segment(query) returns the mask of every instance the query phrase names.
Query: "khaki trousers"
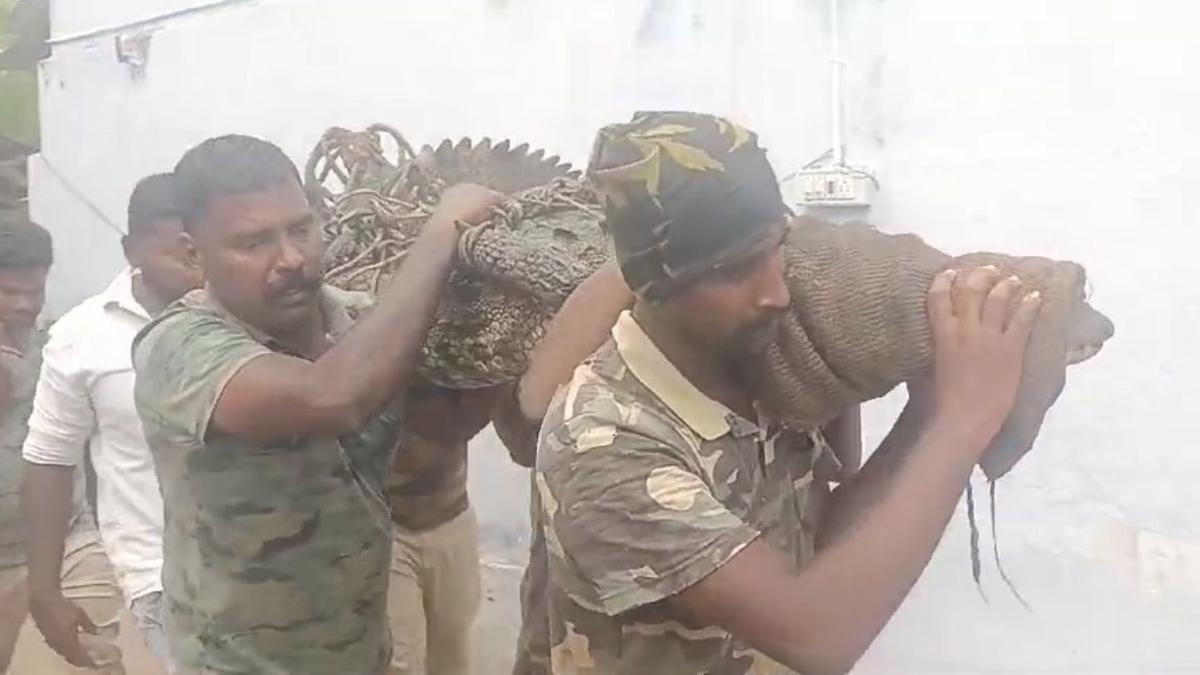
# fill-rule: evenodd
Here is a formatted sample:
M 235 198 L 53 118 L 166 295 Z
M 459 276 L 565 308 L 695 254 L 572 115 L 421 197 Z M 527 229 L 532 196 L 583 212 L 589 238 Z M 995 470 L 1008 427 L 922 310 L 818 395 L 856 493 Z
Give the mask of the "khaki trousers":
M 24 566 L 0 571 L 0 671 L 13 675 L 80 675 L 84 674 L 125 675 L 121 651 L 116 644 L 122 600 L 111 566 L 98 541 L 94 538 L 70 547 L 64 557 L 61 587 L 64 596 L 81 607 L 100 631 L 98 635 L 80 634 L 80 642 L 96 664 L 97 668 L 79 668 L 68 663 L 47 645 L 28 612 L 27 570 Z
M 407 531 L 398 524 L 395 528 L 388 605 L 393 644 L 392 675 L 471 675 L 471 631 L 481 600 L 481 579 L 478 540 L 478 526 L 474 511 L 469 509 L 448 522 L 431 530 L 420 532 Z

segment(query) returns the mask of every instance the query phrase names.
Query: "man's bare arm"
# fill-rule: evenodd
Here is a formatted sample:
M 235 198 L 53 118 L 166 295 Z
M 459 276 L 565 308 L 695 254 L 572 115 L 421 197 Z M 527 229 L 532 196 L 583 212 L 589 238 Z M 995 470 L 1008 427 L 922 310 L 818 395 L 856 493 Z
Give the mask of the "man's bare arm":
M 674 609 L 700 622 L 720 626 L 789 667 L 804 673 L 845 673 L 853 666 L 905 597 L 932 555 L 976 462 L 1014 405 L 1026 341 L 1041 303 L 1036 296 L 1020 303 L 1009 321 L 1010 301 L 1020 284 L 1009 279 L 996 285 L 994 271 L 980 270 L 967 276 L 955 302 L 950 301 L 951 277 L 940 275 L 930 292 L 930 312 L 936 340 L 934 413 L 919 433 L 911 454 L 884 488 L 882 497 L 854 526 L 828 544 L 807 567 L 794 574 L 781 554 L 757 540 L 711 575 L 668 601 Z
M 92 664 L 78 637 L 80 630 L 93 633 L 97 630 L 84 611 L 61 594 L 60 582 L 65 539 L 67 535 L 72 508 L 73 484 L 75 467 L 37 464 L 25 460 L 23 468 L 21 501 L 27 535 L 29 610 L 48 645 L 75 666 L 88 667 Z
M 849 670 L 895 611 L 927 563 L 958 500 L 974 462 L 963 447 L 984 447 L 988 441 L 972 430 L 948 425 L 930 428 L 886 496 L 852 532 L 822 550 L 810 565 L 794 575 L 783 555 L 758 540 L 716 572 L 678 596 L 673 602 L 690 616 L 722 627 L 790 667 L 804 673 L 841 673 Z
M 625 283 L 619 268 L 615 263 L 608 263 L 600 268 L 574 290 L 557 313 L 531 357 L 530 364 L 519 385 L 519 401 L 521 410 L 527 419 L 539 420 L 543 417 L 557 389 L 570 380 L 576 367 L 605 342 L 620 313 L 632 305 L 634 296 Z
M 454 260 L 458 237 L 457 221 L 479 222 L 501 196 L 478 186 L 460 185 L 447 190 L 438 209 L 426 225 L 372 312 L 361 320 L 339 342 L 313 362 L 278 354 L 265 355 L 249 362 L 234 375 L 221 394 L 214 411 L 213 422 L 223 432 L 261 442 L 308 436 L 336 436 L 358 429 L 402 389 L 411 374 Z
M 606 340 L 619 315 L 633 303 L 634 298 L 615 263 L 609 263 L 601 267 L 573 291 L 549 325 L 545 334 L 532 354 L 529 367 L 515 386 L 516 392 L 505 392 L 497 400 L 492 413 L 494 429 L 515 463 L 530 468 L 535 461 L 538 430 L 542 419 L 557 389 L 569 381 L 576 367 Z
M 903 464 L 911 455 L 930 420 L 931 402 L 918 385 L 910 385 L 908 402 L 890 431 L 866 463 L 833 491 L 823 512 L 816 543 L 818 549 L 822 549 L 845 534 L 882 500 Z
M 27 546 L 29 577 L 29 588 L 32 595 L 43 591 L 59 591 L 64 542 L 68 528 L 72 506 L 74 467 L 37 464 L 25 460 L 23 465 L 21 502 L 27 536 Z

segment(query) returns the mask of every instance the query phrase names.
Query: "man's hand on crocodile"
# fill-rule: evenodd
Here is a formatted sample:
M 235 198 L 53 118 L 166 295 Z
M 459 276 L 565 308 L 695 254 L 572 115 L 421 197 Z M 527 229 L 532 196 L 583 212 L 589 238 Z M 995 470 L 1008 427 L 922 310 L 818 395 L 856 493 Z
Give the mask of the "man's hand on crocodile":
M 436 208 L 429 221 L 429 226 L 440 227 L 457 227 L 460 222 L 475 226 L 487 219 L 491 214 L 494 207 L 506 200 L 503 194 L 475 184 L 463 183 L 452 186 L 444 191 Z
M 943 272 L 936 277 L 929 291 L 929 309 L 934 345 L 934 413 L 987 428 L 989 437 L 997 432 L 1014 406 L 1023 366 L 1025 348 L 1042 305 L 1040 294 L 1033 292 L 1014 302 L 1021 291 L 1021 281 L 1014 276 L 1003 279 L 995 267 L 983 267 L 960 272 Z

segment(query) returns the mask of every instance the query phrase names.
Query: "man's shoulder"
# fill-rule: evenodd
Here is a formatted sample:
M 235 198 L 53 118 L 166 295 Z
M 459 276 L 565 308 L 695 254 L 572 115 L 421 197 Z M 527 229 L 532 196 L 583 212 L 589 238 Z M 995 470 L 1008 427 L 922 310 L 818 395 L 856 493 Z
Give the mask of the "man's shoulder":
M 211 340 L 227 340 L 243 331 L 236 330 L 238 325 L 209 303 L 206 296 L 195 291 L 171 304 L 146 324 L 134 338 L 132 347 L 135 366 L 140 372 L 153 357 L 156 351 L 166 351 L 172 360 L 176 360 L 181 356 L 180 352 Z M 167 349 L 160 350 L 160 345 Z
M 637 398 L 643 395 L 635 378 L 631 375 L 614 342 L 610 339 L 595 352 L 584 360 L 573 372 L 571 378 L 565 386 L 559 389 L 559 402 L 567 401 L 578 404 L 586 403 L 598 397 L 603 398 L 618 396 L 625 398 Z
M 141 333 L 145 334 L 150 329 L 160 326 L 176 324 L 177 322 L 198 319 L 218 319 L 226 323 L 234 323 L 233 319 L 220 311 L 218 306 L 211 300 L 207 292 L 203 289 L 196 289 L 171 303 L 149 321 Z
M 195 436 L 202 435 L 217 396 L 228 380 L 242 365 L 270 350 L 233 319 L 206 303 L 186 300 L 174 303 L 148 323 L 133 340 L 132 359 L 136 375 L 134 385 L 135 401 L 145 424 L 147 417 L 168 420 L 187 429 Z
M 670 409 L 632 373 L 611 339 L 576 369 L 569 383 L 558 392 L 556 403 L 562 407 L 563 417 L 568 418 L 581 414 L 608 416 L 618 415 L 624 423 L 635 426 L 642 422 L 652 422 L 671 417 Z M 630 414 L 630 406 L 647 415 Z
M 569 384 L 559 390 L 545 419 L 542 444 L 551 455 L 558 448 L 571 447 L 575 452 L 607 446 L 617 449 L 632 445 L 654 444 L 671 448 L 682 448 L 691 444 L 686 437 L 687 429 L 657 397 L 630 373 L 614 346 L 609 343 L 577 368 Z
M 47 355 L 47 367 L 57 370 L 86 368 L 98 359 L 107 363 L 110 350 L 117 347 L 110 326 L 102 323 L 108 320 L 106 310 L 109 299 L 105 294 L 97 294 L 86 299 L 73 307 L 47 327 L 47 340 L 45 348 Z M 129 344 L 125 342 L 122 348 L 127 349 Z
M 47 332 L 50 340 L 56 342 L 75 339 L 79 337 L 82 330 L 86 329 L 103 309 L 105 300 L 102 293 L 87 298 L 77 304 L 63 314 L 47 327 Z

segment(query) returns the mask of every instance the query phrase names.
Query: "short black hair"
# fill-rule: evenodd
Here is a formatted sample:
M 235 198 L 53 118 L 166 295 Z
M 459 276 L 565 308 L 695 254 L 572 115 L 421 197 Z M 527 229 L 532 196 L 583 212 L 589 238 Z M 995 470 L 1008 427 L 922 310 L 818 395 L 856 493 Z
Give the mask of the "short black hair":
M 181 218 L 181 212 L 177 201 L 176 182 L 173 174 L 166 173 L 147 176 L 138 182 L 132 192 L 128 204 L 127 219 L 128 235 L 136 237 L 151 233 L 156 225 L 163 220 Z
M 26 217 L 22 213 L 14 211 L 0 211 L 0 269 L 14 269 L 35 267 L 49 268 L 53 261 L 52 241 L 49 232 Z
M 185 229 L 191 229 L 207 212 L 214 197 L 225 195 L 244 195 L 277 187 L 292 179 L 301 184 L 300 176 L 296 166 L 279 147 L 269 142 L 247 135 L 227 135 L 208 139 L 184 154 L 174 169 L 177 198 Z

